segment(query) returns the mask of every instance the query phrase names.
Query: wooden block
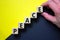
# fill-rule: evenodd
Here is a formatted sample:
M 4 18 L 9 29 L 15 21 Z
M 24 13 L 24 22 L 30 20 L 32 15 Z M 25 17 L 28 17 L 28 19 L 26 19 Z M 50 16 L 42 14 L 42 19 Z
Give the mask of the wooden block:
M 19 23 L 19 29 L 24 29 L 24 23 Z
M 37 18 L 37 13 L 32 13 L 31 18 Z
M 26 24 L 30 24 L 31 22 L 31 18 L 25 18 L 25 22 Z
M 41 13 L 43 12 L 43 6 L 39 6 L 41 7 L 38 7 L 38 12 Z
M 18 34 L 18 29 L 17 28 L 13 28 L 12 32 L 13 30 L 12 34 Z

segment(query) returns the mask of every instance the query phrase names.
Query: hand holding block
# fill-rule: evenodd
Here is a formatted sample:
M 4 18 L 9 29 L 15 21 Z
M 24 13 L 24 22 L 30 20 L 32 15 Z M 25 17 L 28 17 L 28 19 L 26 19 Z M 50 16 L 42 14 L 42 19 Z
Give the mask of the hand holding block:
M 19 23 L 19 29 L 24 29 L 24 23 Z
M 13 29 L 12 35 L 13 34 L 18 34 L 18 29 L 14 28 Z

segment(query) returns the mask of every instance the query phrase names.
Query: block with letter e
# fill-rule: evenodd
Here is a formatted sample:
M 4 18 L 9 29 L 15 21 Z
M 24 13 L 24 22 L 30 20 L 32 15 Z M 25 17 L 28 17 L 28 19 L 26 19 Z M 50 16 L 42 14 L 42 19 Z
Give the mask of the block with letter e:
M 20 29 L 24 29 L 24 23 L 19 23 L 18 27 L 19 26 L 18 28 Z

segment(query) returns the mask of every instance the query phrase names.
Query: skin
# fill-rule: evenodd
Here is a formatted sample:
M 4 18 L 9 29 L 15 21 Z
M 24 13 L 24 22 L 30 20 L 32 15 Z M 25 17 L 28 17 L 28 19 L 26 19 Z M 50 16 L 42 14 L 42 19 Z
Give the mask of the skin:
M 60 28 L 60 0 L 48 0 L 47 2 L 42 4 L 42 6 L 46 6 L 51 8 L 54 12 L 55 16 L 53 16 L 45 12 L 44 11 L 41 15 L 45 17 L 46 19 L 50 21 L 54 24 L 59 28 Z

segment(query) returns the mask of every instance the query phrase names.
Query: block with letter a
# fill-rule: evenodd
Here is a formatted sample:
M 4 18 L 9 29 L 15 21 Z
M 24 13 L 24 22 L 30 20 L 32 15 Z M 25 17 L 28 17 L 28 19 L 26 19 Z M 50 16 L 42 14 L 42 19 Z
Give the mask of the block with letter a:
M 18 34 L 18 29 L 17 28 L 13 28 L 13 30 L 12 34 Z
M 31 18 L 25 18 L 25 24 L 30 24 L 31 22 Z

